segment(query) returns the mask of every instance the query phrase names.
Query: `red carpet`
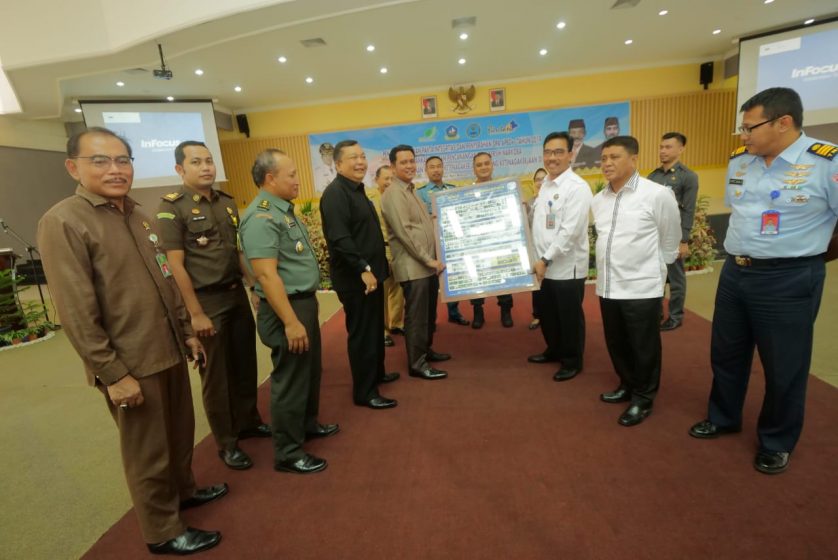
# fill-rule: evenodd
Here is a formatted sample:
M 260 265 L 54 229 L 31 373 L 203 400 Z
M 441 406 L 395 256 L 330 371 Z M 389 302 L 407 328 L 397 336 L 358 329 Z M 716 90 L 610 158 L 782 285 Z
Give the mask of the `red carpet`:
M 221 501 L 184 513 L 191 526 L 223 531 L 223 543 L 200 558 L 444 559 L 667 559 L 838 558 L 838 544 L 833 533 L 838 515 L 838 455 L 834 430 L 838 424 L 838 390 L 814 378 L 810 379 L 805 430 L 786 474 L 772 477 L 757 473 L 751 465 L 756 447 L 755 425 L 763 390 L 761 371 L 753 375 L 742 434 L 706 442 L 688 437 L 688 426 L 704 417 L 711 376 L 709 365 L 710 323 L 689 313 L 682 328 L 664 335 L 664 371 L 654 413 L 640 426 L 625 429 L 616 423 L 623 406 L 600 403 L 597 395 L 618 385 L 604 346 L 598 303 L 590 286 L 586 296 L 588 331 L 585 371 L 569 383 L 552 382 L 555 366 L 527 364 L 526 356 L 544 349 L 540 331 L 529 331 L 530 295 L 515 296 L 515 328 L 503 329 L 493 299 L 487 301 L 487 325 L 480 331 L 449 324 L 441 304 L 435 350 L 453 353 L 454 359 L 439 366 L 451 373 L 448 380 L 429 382 L 406 377 L 403 338 L 387 354 L 388 369 L 402 371 L 402 380 L 382 387 L 382 393 L 400 400 L 396 410 L 374 411 L 351 405 L 343 314 L 337 314 L 323 327 L 324 370 L 321 422 L 340 422 L 341 434 L 309 444 L 308 450 L 329 460 L 328 470 L 307 477 L 273 472 L 270 441 L 247 440 L 241 444 L 257 464 L 250 471 L 232 472 L 222 465 L 209 438 L 196 447 L 194 469 L 200 485 L 227 481 L 232 491 Z M 93 546 L 84 558 L 148 558 L 131 510 Z M 267 418 L 267 385 L 259 395 Z M 471 318 L 469 303 L 460 303 L 465 316 Z

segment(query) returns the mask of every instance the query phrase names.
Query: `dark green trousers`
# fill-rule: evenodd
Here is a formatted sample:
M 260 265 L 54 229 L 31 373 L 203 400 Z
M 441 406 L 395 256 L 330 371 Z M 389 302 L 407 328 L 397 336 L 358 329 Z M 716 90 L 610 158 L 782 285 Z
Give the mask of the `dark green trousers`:
M 263 299 L 260 304 L 257 317 L 257 330 L 263 343 L 270 348 L 273 367 L 271 374 L 271 414 L 275 457 L 275 461 L 294 461 L 303 457 L 305 453 L 302 448 L 306 431 L 313 431 L 317 424 L 322 366 L 321 357 L 321 343 L 318 316 L 318 303 L 315 295 L 302 299 L 290 299 L 291 306 L 306 330 L 309 341 L 309 350 L 299 354 L 289 352 L 284 325 L 274 312 L 269 303 Z

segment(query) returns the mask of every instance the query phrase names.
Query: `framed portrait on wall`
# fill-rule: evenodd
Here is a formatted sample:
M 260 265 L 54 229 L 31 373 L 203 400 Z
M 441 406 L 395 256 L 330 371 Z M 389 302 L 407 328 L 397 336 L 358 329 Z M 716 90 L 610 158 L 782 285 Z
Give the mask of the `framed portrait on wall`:
M 437 96 L 423 96 L 421 99 L 421 114 L 423 119 L 435 118 L 438 116 L 437 109 Z
M 506 107 L 505 88 L 495 88 L 493 89 L 489 89 L 489 95 L 490 111 L 494 112 L 499 111 L 505 111 Z

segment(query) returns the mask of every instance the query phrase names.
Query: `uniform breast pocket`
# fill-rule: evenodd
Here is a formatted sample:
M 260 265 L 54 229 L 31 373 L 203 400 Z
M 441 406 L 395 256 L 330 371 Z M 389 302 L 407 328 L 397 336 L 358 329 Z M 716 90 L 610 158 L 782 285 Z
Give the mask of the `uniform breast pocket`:
M 206 248 L 211 246 L 220 242 L 218 231 L 212 222 L 206 220 L 190 221 L 187 226 L 187 240 L 190 246 L 194 248 Z

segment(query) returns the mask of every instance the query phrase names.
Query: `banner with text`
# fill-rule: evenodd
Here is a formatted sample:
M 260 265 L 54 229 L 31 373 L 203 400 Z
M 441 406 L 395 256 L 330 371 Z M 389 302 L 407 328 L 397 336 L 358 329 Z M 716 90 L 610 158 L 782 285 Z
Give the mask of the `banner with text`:
M 630 134 L 630 102 L 615 103 L 520 113 L 508 113 L 470 118 L 462 118 L 340 132 L 308 135 L 316 192 L 320 193 L 334 179 L 333 146 L 341 140 L 353 139 L 359 142 L 368 157 L 369 168 L 365 182 L 366 186 L 372 186 L 375 172 L 380 166 L 389 164 L 388 154 L 392 147 L 399 144 L 413 145 L 417 158 L 417 185 L 425 184 L 424 159 L 435 154 L 444 160 L 446 181 L 463 181 L 473 177 L 472 158 L 478 152 L 485 151 L 493 156 L 495 178 L 532 175 L 542 164 L 542 140 L 551 131 L 569 131 L 575 140 L 573 168 L 580 174 L 599 173 L 601 145 L 607 137 Z

